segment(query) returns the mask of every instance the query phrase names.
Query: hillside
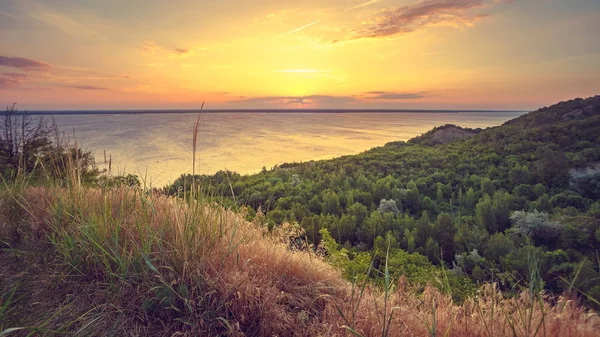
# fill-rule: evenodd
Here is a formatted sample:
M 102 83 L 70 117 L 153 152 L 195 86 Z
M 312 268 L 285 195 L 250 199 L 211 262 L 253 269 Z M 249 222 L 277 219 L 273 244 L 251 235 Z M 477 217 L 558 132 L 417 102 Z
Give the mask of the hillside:
M 577 120 L 583 120 L 600 114 L 600 95 L 583 99 L 579 98 L 565 102 L 562 102 L 552 106 L 539 109 L 505 123 L 505 125 L 517 125 L 523 128 L 533 128 L 546 125 L 557 124 Z
M 600 318 L 566 297 L 555 303 L 545 300 L 541 292 L 524 292 L 517 298 L 506 298 L 494 285 L 481 288 L 481 297 L 475 297 L 460 305 L 452 302 L 450 289 L 440 291 L 434 287 L 415 288 L 402 279 L 384 277 L 387 287 L 358 275 L 354 283 L 343 280 L 340 270 L 324 262 L 335 264 L 344 259 L 331 238 L 327 239 L 328 258 L 291 248 L 288 244 L 293 225 L 269 232 L 259 222 L 249 223 L 234 213 L 201 199 L 194 201 L 168 198 L 127 187 L 99 189 L 73 184 L 67 189 L 55 186 L 38 187 L 15 184 L 0 190 L 0 335 L 5 336 L 174 336 L 367 336 L 430 336 L 432 330 L 445 331 L 447 336 L 475 337 L 488 334 L 493 330 L 496 336 L 536 336 L 532 329 L 543 328 L 546 336 L 593 337 L 600 327 Z M 371 274 L 368 268 L 360 271 L 363 276 Z
M 434 146 L 432 145 L 443 144 L 448 143 L 458 139 L 461 140 L 467 139 L 479 133 L 482 129 L 476 129 L 462 128 L 462 127 L 450 124 L 447 124 L 442 126 L 436 127 L 420 136 L 414 138 L 407 141 L 412 144 L 425 145 Z
M 599 111 L 571 114 L 572 101 L 542 109 L 550 116 L 573 116 L 556 123 L 542 123 L 544 116 L 536 110 L 533 122 L 510 122 L 465 138 L 455 137 L 444 143 L 432 144 L 440 128 L 412 142 L 393 142 L 357 155 L 279 167 L 246 177 L 233 172 L 220 172 L 211 176 L 184 176 L 164 191 L 142 189 L 136 177 L 104 177 L 90 162 L 90 154 L 57 146 L 37 159 L 44 166 L 27 171 L 19 166 L 16 175 L 2 175 L 0 199 L 0 336 L 358 336 L 429 336 L 441 333 L 450 337 L 501 336 L 594 337 L 600 329 L 600 318 L 594 310 L 600 308 L 600 261 L 596 260 L 600 241 L 600 175 L 594 163 L 599 161 Z M 598 104 L 598 97 L 586 100 L 586 106 Z M 453 133 L 461 128 L 443 127 Z
M 356 155 L 321 161 L 284 165 L 260 174 L 245 176 L 223 171 L 206 178 L 216 194 L 223 193 L 225 204 L 234 202 L 242 207 L 246 205 L 251 216 L 259 209 L 266 213 L 264 221 L 273 227 L 285 222 L 297 222 L 305 231 L 307 241 L 318 244 L 325 229 L 349 255 L 349 264 L 343 267 L 349 276 L 362 255 L 375 256 L 378 266 L 388 243 L 399 261 L 390 268 L 395 277 L 405 274 L 411 282 L 423 284 L 446 269 L 454 270 L 448 281 L 463 288 L 463 294 L 454 296 L 458 300 L 475 290 L 477 284 L 496 280 L 501 273 L 503 290 L 530 281 L 532 267 L 540 268 L 546 289 L 555 295 L 572 288 L 568 282 L 577 282 L 589 305 L 596 306 L 600 297 L 600 274 L 597 251 L 600 244 L 600 172 L 590 169 L 600 161 L 600 96 L 563 102 L 529 113 L 497 127 L 485 129 L 466 139 L 455 139 L 449 143 L 434 144 L 435 135 L 441 130 L 461 130 L 452 126 L 435 129 L 408 142 L 393 142 Z M 171 194 L 183 188 L 188 177 L 182 177 L 166 190 Z

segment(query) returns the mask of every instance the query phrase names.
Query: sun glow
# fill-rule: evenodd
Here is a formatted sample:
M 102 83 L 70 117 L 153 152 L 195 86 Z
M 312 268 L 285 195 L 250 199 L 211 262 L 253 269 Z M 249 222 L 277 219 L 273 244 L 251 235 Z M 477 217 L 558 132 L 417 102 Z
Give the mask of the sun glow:
M 301 104 L 318 107 L 429 108 L 516 108 L 535 107 L 574 96 L 586 96 L 600 93 L 600 54 L 580 49 L 596 41 L 587 32 L 598 31 L 600 23 L 592 13 L 598 13 L 600 8 L 566 8 L 561 3 L 491 1 L 485 6 L 478 1 L 457 1 L 450 10 L 442 0 L 421 1 L 417 0 L 394 4 L 390 1 L 369 1 L 292 3 L 269 0 L 257 4 L 234 0 L 232 6 L 188 0 L 182 0 L 176 5 L 156 2 L 151 6 L 140 0 L 130 0 L 119 16 L 109 15 L 116 0 L 99 1 L 95 10 L 74 2 L 47 3 L 38 0 L 0 2 L 0 13 L 4 13 L 0 36 L 9 55 L 0 54 L 0 99 L 5 102 L 19 101 L 26 108 L 129 108 L 194 107 L 203 101 L 214 108 L 245 105 L 250 108 L 281 106 L 283 97 L 314 97 Z M 574 19 L 561 24 L 541 16 L 529 17 L 526 26 L 513 8 L 533 13 L 564 12 Z M 559 50 L 553 47 L 557 38 L 565 42 Z M 140 28 L 123 30 L 124 25 Z M 383 93 L 374 97 L 371 92 Z M 199 16 L 211 19 L 198 20 Z

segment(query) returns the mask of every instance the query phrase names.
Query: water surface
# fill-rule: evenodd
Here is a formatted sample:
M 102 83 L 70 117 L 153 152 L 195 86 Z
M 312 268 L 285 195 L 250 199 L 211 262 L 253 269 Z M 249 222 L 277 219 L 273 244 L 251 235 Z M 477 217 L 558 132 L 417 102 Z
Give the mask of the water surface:
M 263 166 L 269 168 L 277 164 L 331 158 L 339 156 L 358 153 L 391 141 L 406 140 L 419 135 L 437 126 L 449 123 L 471 128 L 497 126 L 524 113 L 514 112 L 374 113 L 276 113 L 221 112 L 202 114 L 199 132 L 196 172 L 213 173 L 219 170 L 227 169 L 245 174 L 259 172 Z M 147 185 L 162 186 L 174 180 L 183 173 L 192 173 L 192 143 L 193 129 L 197 114 L 174 113 L 155 114 L 117 114 L 55 115 L 54 119 L 63 131 L 74 132 L 79 144 L 85 149 L 93 151 L 98 161 L 102 161 L 104 151 L 112 156 L 112 173 L 134 173 L 146 178 Z

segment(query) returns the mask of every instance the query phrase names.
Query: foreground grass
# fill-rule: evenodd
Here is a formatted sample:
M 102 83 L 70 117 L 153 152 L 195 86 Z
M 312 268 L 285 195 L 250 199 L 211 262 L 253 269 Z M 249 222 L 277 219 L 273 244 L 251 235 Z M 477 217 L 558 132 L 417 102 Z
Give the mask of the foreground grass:
M 600 319 L 569 298 L 549 299 L 535 286 L 517 298 L 506 299 L 492 285 L 482 288 L 479 295 L 460 305 L 453 303 L 450 296 L 431 287 L 418 296 L 408 289 L 402 280 L 391 280 L 383 270 L 384 288 L 374 287 L 360 281 L 350 283 L 343 279 L 340 272 L 309 252 L 291 252 L 284 239 L 269 234 L 261 226 L 243 221 L 244 217 L 205 200 L 193 201 L 170 198 L 133 188 L 94 189 L 81 187 L 33 187 L 15 184 L 0 191 L 0 298 L 0 334 L 20 334 L 100 336 L 128 335 L 187 336 L 554 336 L 597 336 L 600 329 Z

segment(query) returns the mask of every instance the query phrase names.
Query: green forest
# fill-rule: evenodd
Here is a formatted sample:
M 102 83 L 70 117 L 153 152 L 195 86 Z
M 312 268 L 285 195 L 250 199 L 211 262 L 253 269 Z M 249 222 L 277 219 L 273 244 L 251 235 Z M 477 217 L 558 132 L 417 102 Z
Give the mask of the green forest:
M 181 196 L 188 191 L 193 178 L 202 181 L 205 193 L 228 205 L 246 209 L 249 220 L 258 217 L 270 230 L 286 222 L 302 226 L 303 234 L 295 240 L 309 242 L 312 248 L 325 247 L 330 260 L 340 267 L 349 278 L 366 271 L 372 262 L 377 271 L 385 260 L 393 277 L 397 279 L 403 275 L 414 285 L 433 283 L 451 287 L 457 300 L 465 298 L 484 282 L 496 282 L 505 290 L 515 290 L 536 278 L 542 280 L 547 292 L 558 294 L 568 289 L 578 291 L 589 305 L 597 306 L 600 293 L 600 96 L 572 100 L 534 111 L 493 128 L 472 130 L 450 125 L 439 127 L 406 142 L 398 141 L 357 154 L 329 160 L 282 164 L 254 175 L 245 175 L 224 171 L 208 176 L 183 175 L 164 190 L 169 194 Z

